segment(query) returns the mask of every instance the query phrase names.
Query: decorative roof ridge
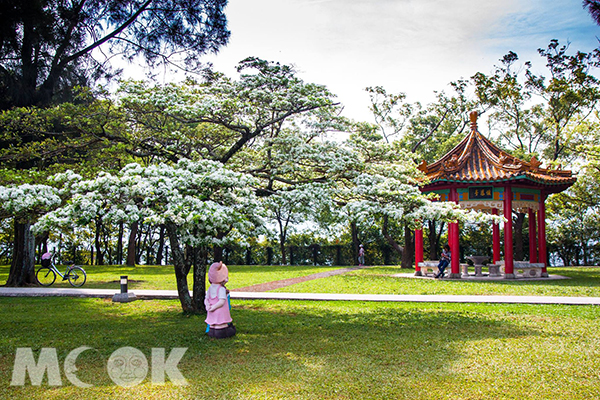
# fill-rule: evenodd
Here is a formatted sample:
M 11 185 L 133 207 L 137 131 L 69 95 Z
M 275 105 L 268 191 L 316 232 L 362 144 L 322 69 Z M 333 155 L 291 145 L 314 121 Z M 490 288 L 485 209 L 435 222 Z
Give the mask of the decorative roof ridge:
M 563 170 L 560 165 L 541 168 L 542 163 L 534 156 L 528 161 L 521 160 L 502 149 L 478 131 L 477 126 L 477 113 L 473 112 L 469 114 L 471 122 L 471 131 L 451 150 L 429 166 L 424 160 L 418 168 L 426 175 L 428 181 L 432 183 L 437 181 L 472 182 L 496 182 L 516 180 L 522 178 L 552 186 L 561 185 L 565 188 L 571 185 L 576 180 L 571 171 Z

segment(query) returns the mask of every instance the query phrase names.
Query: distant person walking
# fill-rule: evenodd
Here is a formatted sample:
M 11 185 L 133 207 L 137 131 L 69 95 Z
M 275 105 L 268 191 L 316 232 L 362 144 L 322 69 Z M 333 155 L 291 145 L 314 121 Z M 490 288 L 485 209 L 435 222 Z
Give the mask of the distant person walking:
M 364 248 L 362 244 L 360 244 L 358 254 L 358 258 L 359 266 L 364 266 L 365 260 L 365 252 Z
M 445 275 L 445 270 L 446 268 L 449 264 L 451 260 L 451 253 L 449 245 L 445 244 L 438 267 L 439 272 L 433 277 L 438 278 L 443 278 Z

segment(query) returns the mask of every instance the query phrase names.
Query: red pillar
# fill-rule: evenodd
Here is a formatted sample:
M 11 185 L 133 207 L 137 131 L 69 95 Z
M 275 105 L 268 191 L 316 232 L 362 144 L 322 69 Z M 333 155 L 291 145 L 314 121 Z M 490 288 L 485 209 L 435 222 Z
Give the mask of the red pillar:
M 451 254 L 451 271 L 450 278 L 461 278 L 460 269 L 459 230 L 458 222 L 454 222 L 449 224 L 449 243 Z M 450 193 L 449 200 L 454 202 L 458 204 L 458 194 L 456 188 L 451 188 Z
M 540 195 L 539 209 L 538 214 L 538 237 L 539 255 L 538 259 L 540 263 L 544 263 L 544 266 L 542 270 L 542 276 L 548 276 L 547 269 L 548 260 L 547 259 L 546 238 L 545 227 L 545 203 L 546 195 L 542 192 Z
M 510 186 L 506 186 L 504 190 L 504 200 L 503 198 L 504 216 L 506 220 L 504 227 L 504 250 L 505 272 L 505 279 L 515 279 L 514 270 L 513 247 L 512 216 L 512 190 Z
M 422 276 L 421 270 L 418 264 L 423 261 L 423 229 L 416 229 L 415 232 L 415 276 Z
M 536 226 L 537 224 L 536 215 L 535 211 L 530 208 L 528 213 L 529 233 L 529 243 L 530 263 L 538 263 L 537 242 Z
M 495 223 L 493 223 L 493 263 L 497 263 L 501 260 L 500 247 L 500 233 L 499 224 Z M 498 209 L 494 208 L 492 210 L 492 214 L 494 215 L 498 215 Z

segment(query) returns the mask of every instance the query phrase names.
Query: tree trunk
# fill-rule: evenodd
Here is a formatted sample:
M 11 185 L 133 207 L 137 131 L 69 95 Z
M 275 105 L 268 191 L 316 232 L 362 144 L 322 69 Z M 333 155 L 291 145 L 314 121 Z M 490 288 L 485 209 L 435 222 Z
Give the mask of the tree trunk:
M 399 245 L 391 236 L 388 231 L 388 227 L 389 221 L 387 216 L 383 216 L 382 229 L 382 234 L 395 251 L 401 255 L 403 260 L 404 258 L 404 248 L 400 246 Z
M 117 243 L 116 258 L 116 262 L 118 265 L 122 265 L 123 259 L 123 244 L 124 226 L 123 222 L 119 222 L 119 226 Z
M 138 222 L 133 222 L 130 227 L 130 231 L 128 243 L 127 253 L 126 266 L 135 266 L 136 262 L 136 239 L 139 225 Z
M 190 261 L 186 256 L 180 244 L 176 225 L 170 224 L 166 224 L 167 233 L 169 237 L 171 248 L 171 259 L 172 257 L 175 272 L 178 295 L 184 313 L 195 313 L 199 310 L 195 307 L 189 292 L 187 277 L 191 266 Z
M 525 219 L 525 214 L 517 212 L 516 215 L 516 219 L 514 225 L 514 241 L 515 239 L 514 248 L 514 261 L 523 261 L 524 259 L 523 227 Z
M 285 239 L 282 239 L 280 236 L 280 244 L 279 242 L 281 255 L 281 260 L 280 264 L 283 265 L 287 265 L 287 259 L 285 245 Z
M 103 226 L 101 218 L 96 218 L 95 243 L 94 241 L 94 243 L 96 255 L 96 261 L 95 265 L 103 265 L 104 263 L 103 253 L 102 251 L 100 237 Z
M 436 221 L 428 221 L 428 225 L 429 229 L 428 233 L 429 245 L 430 249 L 429 250 L 429 260 L 439 260 L 439 242 L 443 231 L 445 226 L 445 222 L 441 222 L 439 231 L 437 231 L 436 226 Z
M 165 229 L 164 225 L 160 225 L 159 242 L 159 246 L 156 255 L 156 264 L 158 265 L 162 265 L 163 259 L 164 244 L 165 238 Z
M 198 314 L 206 314 L 206 309 L 204 304 L 206 289 L 206 264 L 202 262 L 200 258 L 198 249 L 194 247 L 193 252 L 193 295 L 192 300 L 194 308 Z
M 19 287 L 31 285 L 37 285 L 35 274 L 35 238 L 31 231 L 31 223 L 20 223 L 15 218 L 14 227 L 14 241 L 12 261 L 6 286 Z
M 413 268 L 414 262 L 414 255 L 415 251 L 414 246 L 414 237 L 412 229 L 406 225 L 404 228 L 404 250 L 402 254 L 402 259 L 401 268 Z
M 146 250 L 146 265 L 153 265 L 154 260 L 152 258 L 152 250 L 153 244 L 151 240 L 146 241 L 145 239 L 144 241 L 144 247 Z M 148 233 L 146 237 L 146 238 L 150 238 L 153 234 L 153 229 L 149 229 Z
M 246 251 L 245 261 L 246 265 L 252 265 L 253 261 L 252 260 L 252 246 L 251 246 L 247 248 Z
M 216 262 L 223 261 L 223 248 L 222 246 L 214 245 L 213 248 L 213 262 Z
M 48 249 L 47 244 L 49 236 L 49 233 L 50 232 L 46 231 L 41 234 L 35 237 L 36 246 L 38 249 L 37 259 L 36 263 L 39 264 L 41 263 L 41 257 L 44 253 L 48 252 Z
M 313 265 L 318 265 L 318 255 L 320 247 L 320 245 L 316 244 L 314 244 L 309 247 L 311 247 L 313 260 Z
M 387 244 L 383 244 L 380 248 L 383 256 L 383 261 L 384 265 L 391 265 L 391 259 L 390 248 Z
M 357 225 L 356 221 L 352 221 L 351 224 L 352 247 L 352 253 L 353 261 L 352 265 L 358 265 L 358 249 L 360 244 L 358 238 L 358 232 Z

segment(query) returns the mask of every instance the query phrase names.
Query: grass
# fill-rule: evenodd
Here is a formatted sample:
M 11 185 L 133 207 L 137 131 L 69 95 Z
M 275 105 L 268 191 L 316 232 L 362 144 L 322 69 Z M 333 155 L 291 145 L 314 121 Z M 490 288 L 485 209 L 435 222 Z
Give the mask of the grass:
M 133 267 L 123 266 L 106 266 L 83 266 L 87 274 L 85 288 L 106 289 L 120 289 L 120 275 L 128 275 L 129 289 L 149 289 L 176 290 L 176 284 L 173 266 L 137 266 Z M 342 267 L 302 266 L 229 266 L 230 274 L 230 282 L 227 286 L 231 289 L 279 280 L 298 277 L 341 268 Z M 5 282 L 9 272 L 10 266 L 0 266 L 0 282 Z M 58 276 L 56 281 L 51 287 L 66 288 L 71 287 L 67 281 L 63 281 Z M 60 267 L 59 271 L 64 272 L 64 267 Z M 191 285 L 191 273 L 188 280 Z
M 178 301 L 140 301 L 122 304 L 100 299 L 57 298 L 0 298 L 0 398 L 65 399 L 145 398 L 210 399 L 384 399 L 587 399 L 600 397 L 600 306 L 388 303 L 269 301 L 234 301 L 232 313 L 239 335 L 228 340 L 213 340 L 205 337 L 203 317 L 183 317 Z M 549 273 L 567 276 L 572 279 L 556 281 L 512 281 L 490 282 L 441 281 L 393 277 L 407 270 L 391 267 L 373 267 L 344 274 L 293 285 L 279 290 L 302 292 L 431 294 L 497 294 L 577 296 L 600 296 L 600 268 L 553 268 Z M 106 362 L 114 351 L 125 346 L 132 346 L 142 351 L 150 361 L 151 348 L 189 348 L 178 366 L 190 385 L 153 385 L 148 377 L 141 385 L 123 389 L 111 381 L 106 370 Z M 94 349 L 79 355 L 77 377 L 94 386 L 89 389 L 72 386 L 62 373 L 63 386 L 32 386 L 28 380 L 24 387 L 9 386 L 17 347 L 32 347 L 37 356 L 42 347 L 56 348 L 62 366 L 69 351 L 87 345 Z M 132 289 L 175 289 L 172 267 L 143 266 L 133 267 L 87 266 L 88 278 L 85 288 L 119 288 L 119 275 L 128 275 Z M 230 289 L 336 269 L 329 267 L 230 266 Z M 8 276 L 8 267 L 0 267 L 0 281 Z
M 474 281 L 419 279 L 396 277 L 392 276 L 402 272 L 410 272 L 394 267 L 372 267 L 322 279 L 303 282 L 295 285 L 275 290 L 281 292 L 351 293 L 370 294 L 413 294 L 444 295 L 448 294 L 463 295 L 523 295 L 600 297 L 600 267 L 588 268 L 550 268 L 549 273 L 553 275 L 561 275 L 571 278 L 562 280 L 527 280 L 523 279 L 494 281 Z
M 351 293 L 370 294 L 432 294 L 483 295 L 522 295 L 600 297 L 600 267 L 586 268 L 578 267 L 549 269 L 549 274 L 566 276 L 571 279 L 559 280 L 505 280 L 489 282 L 473 281 L 418 279 L 393 276 L 400 273 L 410 273 L 410 270 L 387 266 L 363 269 L 329 277 L 300 283 L 275 290 L 281 292 Z M 173 268 L 169 266 L 84 266 L 89 276 L 84 288 L 119 289 L 120 285 L 119 280 L 120 275 L 129 275 L 129 290 L 144 289 L 153 289 L 176 290 Z M 230 281 L 227 288 L 234 289 L 261 283 L 303 276 L 344 267 L 300 266 L 235 266 L 230 266 Z M 0 282 L 5 281 L 8 275 L 9 266 L 0 266 Z M 62 282 L 59 277 L 53 287 L 70 287 L 68 282 Z
M 600 308 L 595 306 L 373 303 L 346 302 L 234 301 L 232 313 L 239 334 L 232 339 L 214 340 L 203 335 L 203 317 L 183 317 L 177 301 L 141 301 L 123 304 L 97 299 L 55 298 L 0 298 L 0 398 L 63 399 L 77 398 L 96 399 L 118 398 L 175 399 L 388 399 L 588 399 L 600 397 Z M 109 378 L 104 365 L 113 352 L 123 346 L 132 346 L 142 351 L 149 360 L 152 347 L 164 347 L 167 352 L 176 347 L 189 348 L 178 366 L 189 386 L 152 385 L 149 379 L 132 388 L 119 388 Z M 9 387 L 17 347 L 32 347 L 37 355 L 42 347 L 56 347 L 61 364 L 69 352 L 84 344 L 93 347 L 78 358 L 78 378 L 95 386 L 84 389 L 71 385 L 62 374 L 63 386 L 51 387 L 45 382 L 40 386 Z

